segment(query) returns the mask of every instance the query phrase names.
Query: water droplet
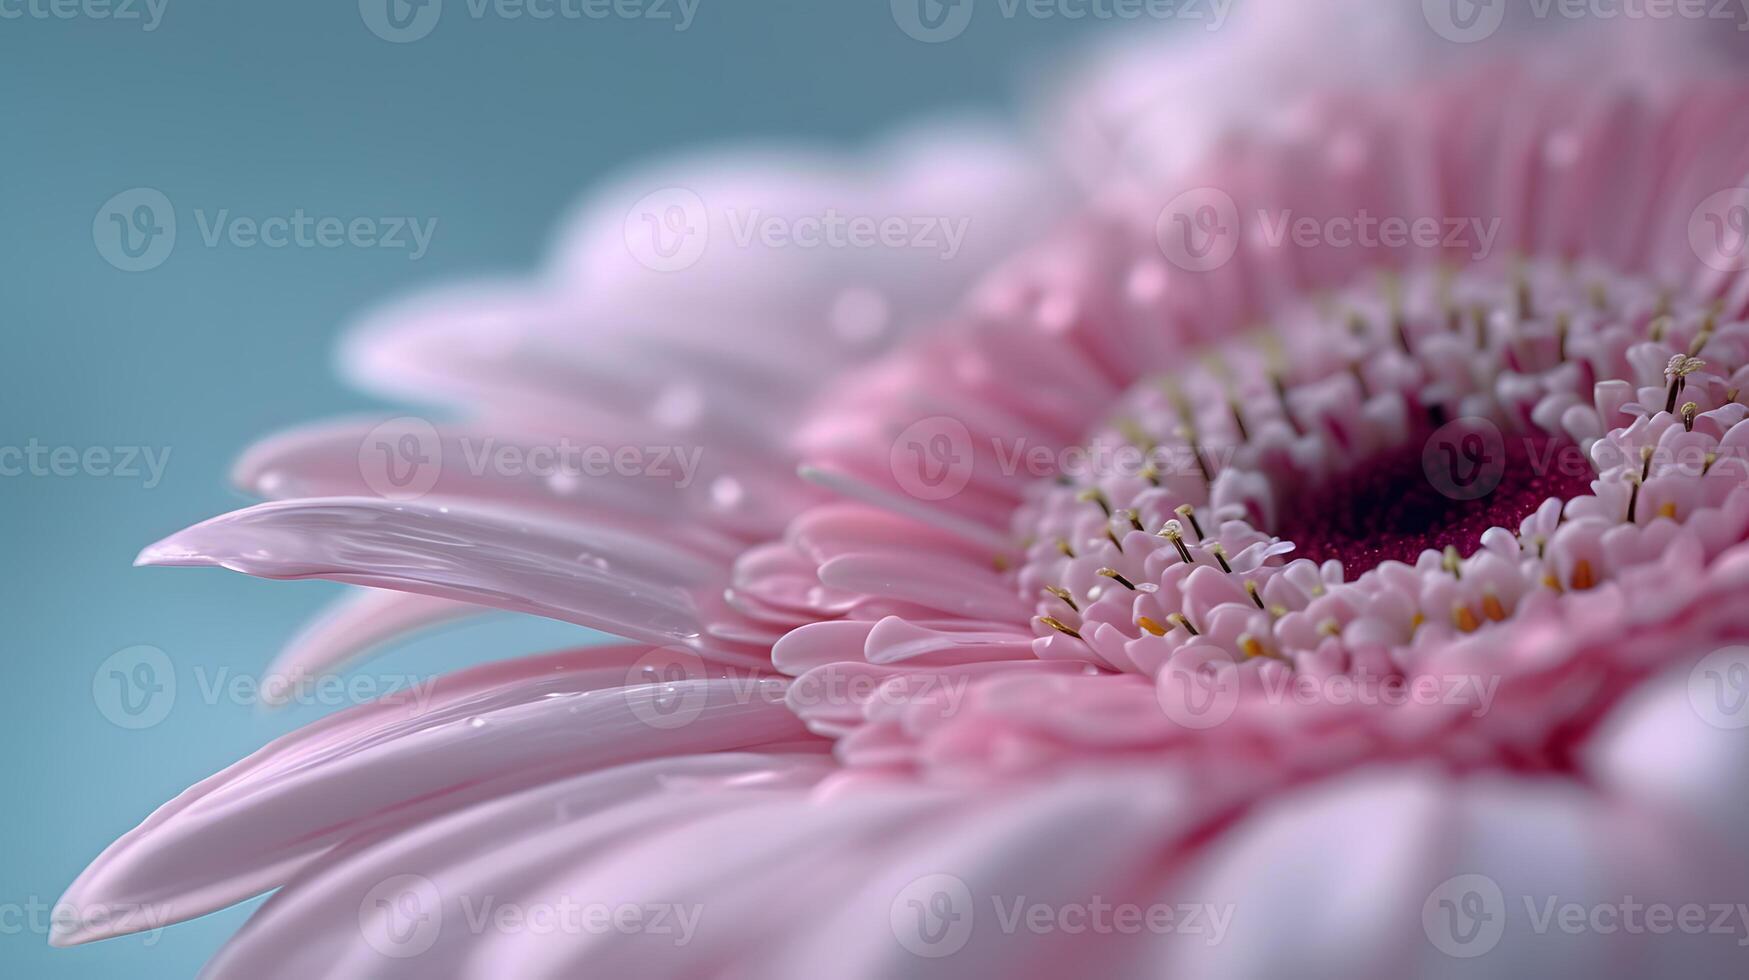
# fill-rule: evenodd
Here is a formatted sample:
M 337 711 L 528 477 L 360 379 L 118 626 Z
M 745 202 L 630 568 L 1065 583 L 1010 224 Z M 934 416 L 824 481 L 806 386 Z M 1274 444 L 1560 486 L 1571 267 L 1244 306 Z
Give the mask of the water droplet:
M 719 476 L 712 481 L 710 487 L 711 502 L 717 509 L 725 511 L 734 510 L 742 505 L 746 497 L 745 489 L 738 479 L 727 476 Z

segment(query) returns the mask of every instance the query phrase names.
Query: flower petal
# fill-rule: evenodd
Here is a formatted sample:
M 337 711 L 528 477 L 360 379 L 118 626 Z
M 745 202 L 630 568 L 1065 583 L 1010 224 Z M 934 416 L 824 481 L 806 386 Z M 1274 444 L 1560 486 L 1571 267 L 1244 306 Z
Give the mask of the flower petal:
M 62 902 L 82 916 L 58 924 L 53 942 L 68 946 L 212 912 L 279 884 L 335 845 L 359 834 L 408 828 L 445 811 L 576 773 L 657 756 L 738 749 L 807 740 L 799 721 L 753 680 L 688 665 L 688 678 L 670 683 L 641 683 L 640 666 L 686 656 L 637 646 L 585 650 L 471 672 L 352 711 L 279 741 L 187 791 L 112 845 L 69 888 Z M 153 920 L 105 918 L 104 909 L 154 908 Z M 484 685 L 469 675 L 477 672 L 491 677 Z

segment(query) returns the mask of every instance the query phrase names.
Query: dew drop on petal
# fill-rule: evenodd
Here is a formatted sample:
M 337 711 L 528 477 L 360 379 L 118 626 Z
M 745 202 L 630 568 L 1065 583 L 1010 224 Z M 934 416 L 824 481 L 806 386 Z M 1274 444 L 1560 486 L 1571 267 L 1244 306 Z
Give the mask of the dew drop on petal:
M 727 476 L 719 476 L 710 483 L 710 497 L 712 505 L 720 511 L 731 511 L 737 509 L 745 502 L 746 496 L 745 489 L 738 479 Z

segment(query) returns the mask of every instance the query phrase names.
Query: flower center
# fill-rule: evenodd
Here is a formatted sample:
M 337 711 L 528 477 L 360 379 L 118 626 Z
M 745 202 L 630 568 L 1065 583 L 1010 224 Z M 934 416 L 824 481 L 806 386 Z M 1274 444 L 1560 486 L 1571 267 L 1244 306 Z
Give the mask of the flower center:
M 1297 553 L 1316 561 L 1337 560 L 1350 576 L 1369 570 L 1386 561 L 1413 563 L 1422 552 L 1454 550 L 1464 558 L 1474 553 L 1489 528 L 1516 528 L 1547 499 L 1566 500 L 1585 494 L 1594 475 L 1571 440 L 1535 431 L 1504 439 L 1495 426 L 1467 419 L 1440 430 L 1425 428 L 1408 443 L 1380 451 L 1356 467 L 1332 474 L 1321 485 L 1305 490 L 1271 530 L 1297 546 Z
M 1592 589 L 1632 550 L 1633 533 L 1658 520 L 1680 521 L 1721 502 L 1729 484 L 1706 483 L 1725 432 L 1748 411 L 1736 401 L 1749 343 L 1743 325 L 1718 326 L 1713 302 L 1597 271 L 1547 263 L 1502 276 L 1496 269 L 1425 270 L 1284 313 L 1273 330 L 1234 341 L 1133 389 L 1075 456 L 1089 465 L 1036 485 L 1013 519 L 1027 556 L 1011 579 L 1034 608 L 1038 655 L 1088 657 L 1114 669 L 1152 673 L 1186 646 L 1241 662 L 1352 664 L 1355 657 L 1435 643 L 1509 617 L 1529 595 Z

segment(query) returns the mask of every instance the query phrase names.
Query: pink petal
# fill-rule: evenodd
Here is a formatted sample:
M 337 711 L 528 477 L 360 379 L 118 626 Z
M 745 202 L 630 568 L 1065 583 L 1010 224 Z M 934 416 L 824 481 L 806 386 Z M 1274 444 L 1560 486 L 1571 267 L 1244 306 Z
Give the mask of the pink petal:
M 355 498 L 331 498 L 268 503 L 211 519 L 147 547 L 136 562 L 143 565 L 218 566 L 265 578 L 320 578 L 410 592 L 551 617 L 650 642 L 697 643 L 702 629 L 692 591 L 723 574 L 705 561 L 668 546 L 602 528 L 568 524 L 469 507 Z
M 366 706 L 279 741 L 182 794 L 106 850 L 69 888 L 62 902 L 88 912 L 89 920 L 61 923 L 53 940 L 64 946 L 149 927 L 136 921 L 106 921 L 97 912 L 104 908 L 156 908 L 155 925 L 201 915 L 278 885 L 339 842 L 361 834 L 410 827 L 439 813 L 572 774 L 650 757 L 743 748 L 805 739 L 800 723 L 752 677 L 730 678 L 684 653 L 625 647 L 597 649 L 483 669 L 402 697 L 394 707 Z M 686 679 L 654 684 L 673 666 L 681 669 Z M 470 674 L 491 674 L 494 682 L 481 686 Z

